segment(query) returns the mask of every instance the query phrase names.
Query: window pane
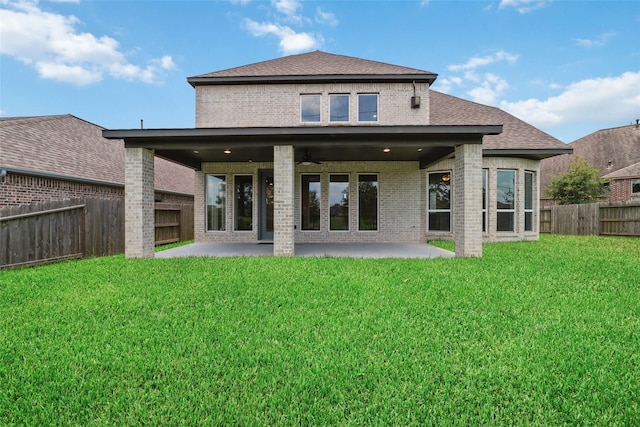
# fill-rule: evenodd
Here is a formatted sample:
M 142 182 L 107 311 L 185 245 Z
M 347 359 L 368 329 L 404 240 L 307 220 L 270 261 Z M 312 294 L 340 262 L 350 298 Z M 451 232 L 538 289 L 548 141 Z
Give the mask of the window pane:
M 525 210 L 529 210 L 533 209 L 533 173 L 529 172 L 525 172 Z
M 497 214 L 497 231 L 514 231 L 514 212 L 502 212 L 498 211 Z
M 640 193 L 640 179 L 633 179 L 632 182 L 632 193 Z
M 483 168 L 482 179 L 482 209 L 486 209 L 487 203 L 487 186 L 488 174 L 488 170 L 484 169 Z
M 515 193 L 515 171 L 509 170 L 501 170 L 497 172 L 497 209 L 514 209 Z
M 378 121 L 378 94 L 364 94 L 362 95 L 358 95 L 358 121 Z
M 345 175 L 330 175 L 329 194 L 329 206 L 330 230 L 339 231 L 349 230 L 349 175 L 343 174 Z
M 302 230 L 320 230 L 320 194 L 321 190 L 320 185 L 320 175 L 303 175 L 302 178 Z
M 429 212 L 429 231 L 450 231 L 450 212 Z
M 429 173 L 429 203 L 428 207 L 430 210 L 439 209 L 450 209 L 450 192 L 451 188 L 450 181 L 451 176 L 450 172 L 445 172 L 441 173 Z
M 378 210 L 378 180 L 377 175 L 370 174 L 372 175 L 360 175 L 358 185 L 359 197 L 358 201 L 359 221 L 359 230 L 377 230 Z
M 206 185 L 207 189 L 207 231 L 221 231 L 225 230 L 225 218 L 226 192 L 225 177 L 221 176 L 207 175 L 207 181 Z
M 525 231 L 532 231 L 533 229 L 533 212 L 525 212 Z
M 253 226 L 252 222 L 253 216 L 253 176 L 235 176 L 235 230 L 242 231 L 252 230 Z
M 320 122 L 321 118 L 320 108 L 321 96 L 319 95 L 304 95 L 300 97 L 301 105 L 301 122 Z
M 345 122 L 349 121 L 349 95 L 330 95 L 330 122 Z

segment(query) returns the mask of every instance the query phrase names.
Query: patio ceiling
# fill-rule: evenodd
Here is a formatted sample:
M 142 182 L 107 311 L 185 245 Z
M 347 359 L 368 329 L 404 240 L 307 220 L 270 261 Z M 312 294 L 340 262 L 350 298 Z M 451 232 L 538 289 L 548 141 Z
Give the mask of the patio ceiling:
M 496 125 L 449 126 L 346 126 L 312 127 L 256 128 L 216 128 L 104 130 L 103 137 L 110 139 L 123 139 L 126 147 L 138 147 L 154 149 L 156 155 L 195 169 L 201 169 L 201 162 L 273 162 L 273 147 L 277 145 L 291 145 L 295 147 L 295 161 L 300 162 L 306 154 L 314 160 L 327 162 L 332 161 L 419 161 L 421 168 L 453 155 L 455 146 L 465 144 L 481 144 L 484 135 L 495 135 L 502 132 L 502 126 Z

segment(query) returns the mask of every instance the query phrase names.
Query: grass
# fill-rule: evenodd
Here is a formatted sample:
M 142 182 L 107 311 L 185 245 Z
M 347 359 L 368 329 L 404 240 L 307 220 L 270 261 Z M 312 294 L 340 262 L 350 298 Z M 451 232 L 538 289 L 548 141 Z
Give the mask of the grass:
M 0 272 L 0 424 L 5 425 L 572 425 L 639 425 L 640 413 L 640 239 L 624 238 L 542 236 L 542 241 L 485 245 L 482 259 L 389 260 L 326 258 L 255 258 L 126 260 L 120 256 L 64 263 L 23 270 Z

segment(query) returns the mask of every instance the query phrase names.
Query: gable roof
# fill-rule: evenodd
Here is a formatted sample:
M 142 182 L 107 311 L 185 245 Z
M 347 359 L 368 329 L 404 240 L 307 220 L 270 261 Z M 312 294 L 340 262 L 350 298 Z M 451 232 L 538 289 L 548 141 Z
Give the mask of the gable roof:
M 124 185 L 124 144 L 122 140 L 109 140 L 102 137 L 104 128 L 68 114 L 62 115 L 0 118 L 0 166 L 16 170 L 68 177 L 72 179 L 99 181 L 105 183 Z M 193 195 L 194 189 L 194 174 L 192 170 L 163 159 L 155 158 L 155 189 Z
M 640 128 L 637 124 L 600 130 L 578 139 L 569 144 L 573 151 L 573 155 L 566 155 L 544 160 L 541 164 L 541 184 L 545 187 L 552 178 L 564 174 L 568 169 L 568 164 L 572 156 L 579 156 L 595 167 L 599 168 L 602 175 L 611 176 L 614 172 L 640 162 Z
M 605 175 L 606 178 L 614 179 L 635 178 L 640 178 L 640 162 L 639 162 Z
M 509 151 L 518 151 L 525 152 L 529 150 L 542 150 L 550 155 L 565 154 L 569 148 L 566 144 L 546 133 L 506 112 L 498 108 L 476 103 L 439 92 L 430 89 L 430 125 L 454 125 L 499 124 L 503 126 L 503 133 L 496 135 L 486 135 L 483 140 L 483 149 L 487 154 L 494 150 Z M 541 158 L 549 157 L 541 153 Z
M 329 82 L 360 81 L 366 78 L 366 81 L 421 82 L 433 83 L 438 75 L 427 71 L 380 62 L 318 51 L 314 51 L 255 63 L 200 75 L 188 78 L 188 82 L 193 86 L 215 84 L 271 83 L 312 82 Z

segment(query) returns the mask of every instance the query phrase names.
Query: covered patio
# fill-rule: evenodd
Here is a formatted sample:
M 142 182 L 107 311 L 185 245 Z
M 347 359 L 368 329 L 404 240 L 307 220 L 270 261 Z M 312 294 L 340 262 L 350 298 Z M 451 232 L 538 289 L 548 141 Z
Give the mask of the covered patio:
M 368 258 L 454 258 L 454 253 L 428 244 L 416 243 L 307 243 L 303 244 L 297 243 L 295 247 L 295 257 L 335 257 Z M 201 257 L 267 256 L 273 256 L 273 245 L 262 243 L 194 243 L 154 253 L 156 258 Z

